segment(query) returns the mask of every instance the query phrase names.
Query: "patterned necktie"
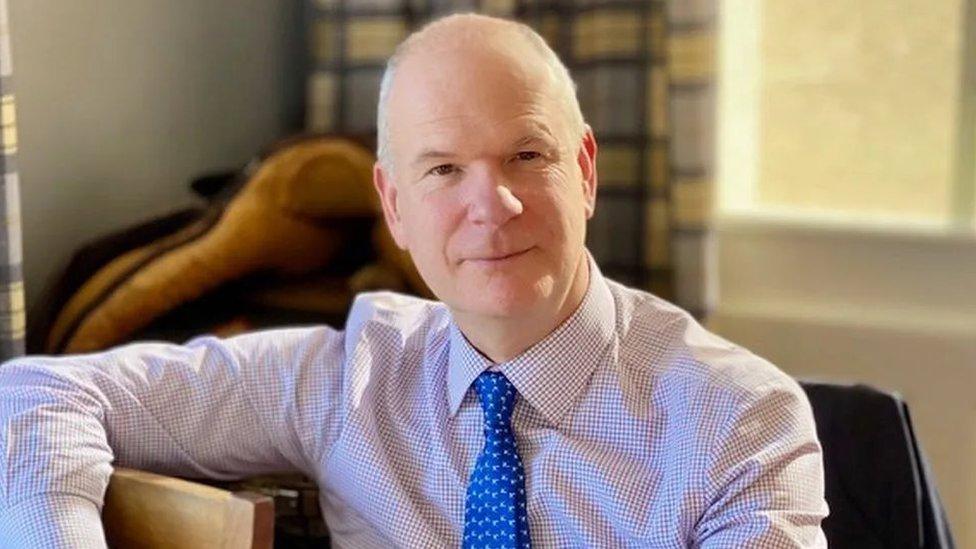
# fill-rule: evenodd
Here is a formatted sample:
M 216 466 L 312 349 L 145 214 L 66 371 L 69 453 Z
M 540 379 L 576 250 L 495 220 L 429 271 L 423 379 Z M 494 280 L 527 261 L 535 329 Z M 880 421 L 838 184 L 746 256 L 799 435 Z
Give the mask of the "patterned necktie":
M 473 383 L 479 397 L 484 414 L 485 446 L 477 460 L 468 484 L 465 507 L 464 548 L 530 548 L 530 543 L 524 484 L 524 469 L 517 452 L 515 440 L 511 426 L 511 417 L 518 392 L 501 372 L 483 372 Z

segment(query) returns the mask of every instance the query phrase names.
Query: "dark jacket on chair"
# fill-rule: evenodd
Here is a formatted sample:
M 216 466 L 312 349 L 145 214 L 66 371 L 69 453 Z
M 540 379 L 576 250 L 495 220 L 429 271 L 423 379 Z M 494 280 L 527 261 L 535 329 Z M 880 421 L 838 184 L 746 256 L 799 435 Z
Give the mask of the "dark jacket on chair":
M 901 548 L 948 549 L 954 547 L 948 522 L 927 464 L 914 434 L 907 406 L 899 397 L 861 385 L 845 386 L 811 382 L 801 382 L 811 402 L 824 455 L 826 496 L 831 511 L 823 526 L 830 548 Z

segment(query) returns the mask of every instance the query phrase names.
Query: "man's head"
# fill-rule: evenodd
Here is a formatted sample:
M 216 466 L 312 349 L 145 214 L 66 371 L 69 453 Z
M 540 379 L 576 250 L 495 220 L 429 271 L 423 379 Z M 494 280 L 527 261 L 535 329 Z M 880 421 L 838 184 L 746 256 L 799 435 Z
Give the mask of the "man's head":
M 593 213 L 596 189 L 595 140 L 583 121 L 568 72 L 538 35 L 519 23 L 475 15 L 457 15 L 438 20 L 407 39 L 392 57 L 384 77 L 379 106 L 379 159 L 373 175 L 394 240 L 410 253 L 420 273 L 436 295 L 458 314 L 502 317 L 561 310 L 563 303 L 586 290 L 585 223 Z

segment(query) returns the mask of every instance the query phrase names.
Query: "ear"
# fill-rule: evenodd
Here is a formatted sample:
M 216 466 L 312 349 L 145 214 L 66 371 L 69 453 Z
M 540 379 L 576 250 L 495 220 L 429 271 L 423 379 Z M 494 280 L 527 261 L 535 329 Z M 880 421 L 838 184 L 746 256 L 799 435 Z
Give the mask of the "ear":
M 584 198 L 585 198 L 587 219 L 592 218 L 595 210 L 595 205 L 598 182 L 596 163 L 597 153 L 598 147 L 592 129 L 589 125 L 585 125 L 585 130 L 581 140 L 577 160 L 582 175 Z
M 379 162 L 375 162 L 373 169 L 373 182 L 380 199 L 383 213 L 386 223 L 391 235 L 399 248 L 405 250 L 407 249 L 401 220 L 398 210 L 397 201 L 397 189 L 395 183 L 390 176 L 390 174 L 385 173 Z

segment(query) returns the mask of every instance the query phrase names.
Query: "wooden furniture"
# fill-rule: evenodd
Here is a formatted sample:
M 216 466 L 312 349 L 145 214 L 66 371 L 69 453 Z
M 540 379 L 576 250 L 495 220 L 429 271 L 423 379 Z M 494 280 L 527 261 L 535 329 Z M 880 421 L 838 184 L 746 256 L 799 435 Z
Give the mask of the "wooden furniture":
M 102 518 L 109 547 L 123 549 L 147 548 L 160 549 L 168 548 L 191 549 L 270 549 L 273 545 L 274 504 L 271 497 L 249 492 L 232 492 L 185 480 L 134 470 L 116 469 L 107 488 Z

